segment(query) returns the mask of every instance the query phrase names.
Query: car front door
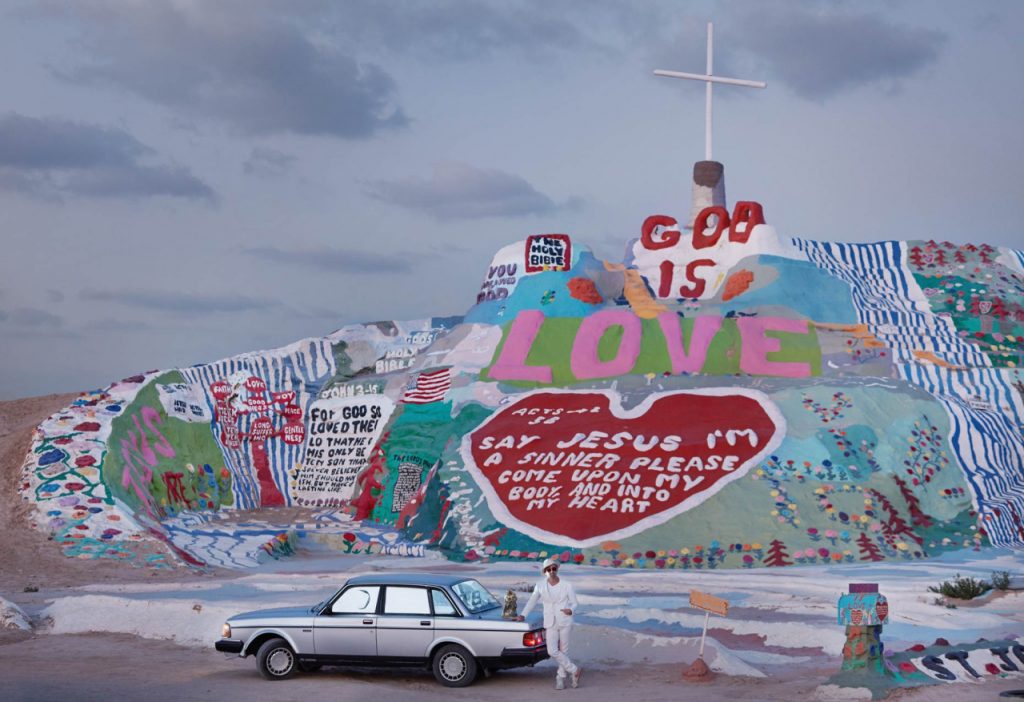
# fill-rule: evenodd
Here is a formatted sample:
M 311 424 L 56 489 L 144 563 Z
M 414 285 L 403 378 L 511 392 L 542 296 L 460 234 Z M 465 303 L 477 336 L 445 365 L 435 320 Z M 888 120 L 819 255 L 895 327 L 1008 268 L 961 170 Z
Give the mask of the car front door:
M 434 618 L 432 614 L 427 587 L 388 585 L 385 590 L 383 608 L 377 624 L 378 655 L 382 657 L 401 659 L 424 659 L 434 638 Z
M 377 585 L 367 586 L 356 585 L 348 588 L 322 613 L 314 619 L 314 648 L 316 655 L 349 658 L 361 658 L 377 656 L 377 611 L 381 587 Z

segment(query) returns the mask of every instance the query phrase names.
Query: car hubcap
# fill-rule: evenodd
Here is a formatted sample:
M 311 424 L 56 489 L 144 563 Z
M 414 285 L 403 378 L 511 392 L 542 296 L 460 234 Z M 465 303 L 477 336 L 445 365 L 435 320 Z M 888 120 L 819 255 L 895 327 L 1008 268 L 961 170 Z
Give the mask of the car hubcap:
M 443 676 L 447 679 L 455 682 L 464 676 L 466 669 L 466 663 L 460 655 L 452 653 L 444 656 L 441 661 L 440 668 Z
M 291 668 L 293 660 L 291 652 L 286 649 L 276 649 L 270 655 L 267 660 L 267 666 L 271 673 L 275 675 L 282 675 L 288 673 Z

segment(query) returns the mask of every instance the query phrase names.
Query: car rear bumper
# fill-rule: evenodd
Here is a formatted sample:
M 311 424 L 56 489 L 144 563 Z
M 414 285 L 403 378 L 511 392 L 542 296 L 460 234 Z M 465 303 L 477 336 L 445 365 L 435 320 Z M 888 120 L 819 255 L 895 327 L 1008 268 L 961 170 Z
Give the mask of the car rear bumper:
M 243 649 L 243 642 L 239 640 L 222 639 L 215 642 L 215 649 L 220 652 L 234 654 L 240 654 Z
M 543 644 L 539 646 L 527 648 L 505 648 L 499 657 L 484 657 L 480 658 L 481 663 L 486 667 L 493 670 L 527 666 L 531 666 L 549 657 L 546 646 Z

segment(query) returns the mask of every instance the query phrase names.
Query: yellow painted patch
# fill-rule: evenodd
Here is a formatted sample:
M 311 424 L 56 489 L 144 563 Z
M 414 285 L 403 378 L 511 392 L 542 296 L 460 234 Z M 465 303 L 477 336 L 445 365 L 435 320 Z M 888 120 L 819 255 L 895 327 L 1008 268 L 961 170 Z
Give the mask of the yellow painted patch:
M 624 294 L 633 312 L 642 319 L 654 319 L 662 312 L 668 310 L 665 306 L 657 302 L 651 294 L 638 270 L 634 269 L 628 269 L 622 264 L 615 264 L 604 262 L 606 270 L 622 272 L 624 276 Z

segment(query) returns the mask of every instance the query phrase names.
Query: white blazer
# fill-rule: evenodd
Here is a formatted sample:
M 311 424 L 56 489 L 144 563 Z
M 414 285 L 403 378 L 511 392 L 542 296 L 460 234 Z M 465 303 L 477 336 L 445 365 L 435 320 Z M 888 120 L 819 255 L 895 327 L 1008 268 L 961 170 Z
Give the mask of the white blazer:
M 561 610 L 567 608 L 575 612 L 578 606 L 578 601 L 574 588 L 568 580 L 562 578 L 557 585 L 553 586 L 545 578 L 537 582 L 529 599 L 522 613 L 525 618 L 540 600 L 543 606 L 544 622 L 544 628 L 551 628 L 555 626 L 564 626 L 572 623 L 573 619 L 572 615 L 566 615 Z

